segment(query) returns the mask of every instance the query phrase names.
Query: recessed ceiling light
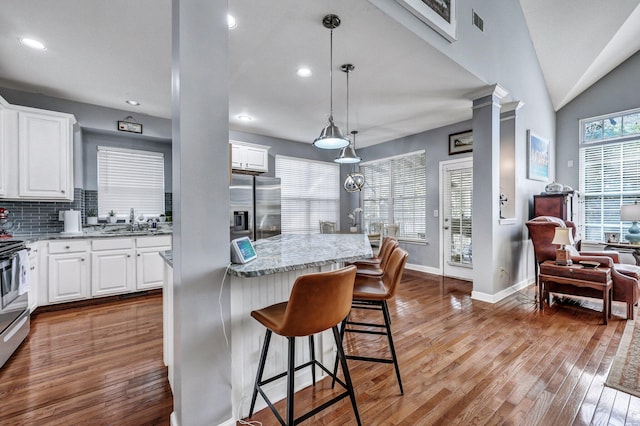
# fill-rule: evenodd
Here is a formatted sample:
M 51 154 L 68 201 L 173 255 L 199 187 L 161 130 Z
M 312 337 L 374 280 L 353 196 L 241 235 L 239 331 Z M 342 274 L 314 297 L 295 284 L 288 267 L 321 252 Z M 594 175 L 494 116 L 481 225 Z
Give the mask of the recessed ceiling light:
M 46 50 L 46 46 L 41 42 L 40 41 L 28 38 L 19 38 L 20 42 L 24 45 L 33 49 L 40 50 Z
M 237 26 L 237 22 L 235 17 L 229 14 L 227 15 L 228 29 L 235 29 Z
M 244 122 L 248 122 L 253 121 L 253 117 L 249 116 L 250 115 L 246 115 L 242 114 L 244 115 L 239 115 L 238 114 L 237 119 Z
M 133 100 L 126 100 L 126 103 L 133 106 L 138 106 L 141 104 L 137 101 Z
M 309 77 L 312 75 L 312 71 L 309 68 L 305 67 L 300 67 L 297 71 L 297 75 L 301 77 Z

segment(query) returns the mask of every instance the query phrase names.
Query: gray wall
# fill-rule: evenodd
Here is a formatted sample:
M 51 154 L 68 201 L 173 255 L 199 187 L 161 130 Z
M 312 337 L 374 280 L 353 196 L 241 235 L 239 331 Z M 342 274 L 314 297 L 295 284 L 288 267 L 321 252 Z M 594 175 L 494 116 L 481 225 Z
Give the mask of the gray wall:
M 557 112 L 557 161 L 556 165 L 558 182 L 571 186 L 575 189 L 579 189 L 579 124 L 578 120 L 595 116 L 627 110 L 640 107 L 640 98 L 638 94 L 638 88 L 640 88 L 640 53 L 639 51 Z M 568 161 L 573 161 L 573 167 L 568 167 Z

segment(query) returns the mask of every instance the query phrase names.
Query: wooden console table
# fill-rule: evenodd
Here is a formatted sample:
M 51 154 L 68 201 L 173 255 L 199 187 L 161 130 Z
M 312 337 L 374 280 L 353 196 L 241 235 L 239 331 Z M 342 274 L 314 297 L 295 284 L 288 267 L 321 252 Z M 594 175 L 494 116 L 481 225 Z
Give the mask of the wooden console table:
M 545 261 L 540 265 L 539 286 L 539 308 L 543 311 L 543 300 L 548 297 L 549 289 L 554 283 L 561 286 L 553 290 L 554 293 L 595 296 L 602 291 L 603 307 L 603 318 L 604 324 L 608 324 L 608 320 L 611 316 L 612 281 L 610 268 L 606 267 L 587 268 L 579 264 L 568 266 L 556 265 L 554 261 Z M 576 287 L 586 289 L 593 289 L 593 291 L 577 291 L 572 294 L 571 289 Z
M 635 259 L 636 265 L 640 266 L 640 244 L 619 243 L 615 243 L 607 242 L 604 248 L 604 250 L 622 251 L 627 252 L 633 255 L 634 259 Z

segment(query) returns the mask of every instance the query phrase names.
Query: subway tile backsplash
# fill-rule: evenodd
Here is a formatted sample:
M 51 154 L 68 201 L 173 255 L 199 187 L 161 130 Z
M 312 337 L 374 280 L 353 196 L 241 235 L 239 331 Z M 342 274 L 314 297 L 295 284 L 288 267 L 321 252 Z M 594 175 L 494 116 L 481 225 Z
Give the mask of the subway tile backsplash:
M 97 209 L 97 191 L 93 190 L 84 190 L 80 188 L 74 188 L 74 202 L 17 201 L 5 200 L 0 199 L 0 206 L 9 210 L 9 220 L 19 225 L 19 229 L 11 231 L 12 233 L 26 235 L 45 233 L 55 233 L 63 231 L 63 222 L 58 220 L 60 210 L 82 210 L 82 216 L 83 224 L 86 223 L 86 209 Z M 165 211 L 172 211 L 172 193 L 165 193 Z

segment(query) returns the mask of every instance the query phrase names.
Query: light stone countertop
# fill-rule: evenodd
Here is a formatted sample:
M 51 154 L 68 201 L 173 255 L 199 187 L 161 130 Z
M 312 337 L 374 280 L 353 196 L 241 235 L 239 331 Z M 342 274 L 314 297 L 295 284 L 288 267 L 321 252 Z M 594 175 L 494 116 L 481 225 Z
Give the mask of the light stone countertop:
M 126 237 L 139 237 L 163 235 L 172 235 L 172 227 L 169 225 L 164 225 L 155 231 L 147 230 L 132 231 L 128 230 L 126 225 L 114 225 L 103 227 L 99 226 L 93 227 L 85 227 L 82 234 L 74 235 L 67 235 L 63 233 L 36 233 L 24 234 L 16 233 L 8 240 L 23 240 L 27 243 L 31 243 L 46 240 L 73 239 L 88 239 L 103 238 Z
M 242 277 L 253 277 L 325 265 L 335 263 L 348 262 L 373 256 L 371 245 L 367 235 L 363 234 L 283 234 L 272 238 L 258 240 L 254 242 L 257 258 L 245 264 L 232 264 L 227 271 L 230 275 Z

